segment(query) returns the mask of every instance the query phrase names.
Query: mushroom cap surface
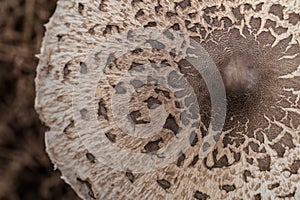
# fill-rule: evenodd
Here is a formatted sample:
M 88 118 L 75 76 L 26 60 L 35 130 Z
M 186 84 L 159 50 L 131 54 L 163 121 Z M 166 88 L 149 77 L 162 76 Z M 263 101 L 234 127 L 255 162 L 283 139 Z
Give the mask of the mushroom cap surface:
M 61 171 L 63 179 L 84 199 L 280 199 L 289 198 L 300 199 L 300 45 L 300 2 L 280 0 L 258 1 L 243 0 L 227 1 L 194 1 L 190 0 L 176 1 L 125 0 L 121 1 L 95 0 L 59 0 L 55 12 L 46 27 L 37 69 L 35 106 L 40 118 L 49 129 L 46 133 L 46 149 L 53 164 Z M 199 43 L 211 57 L 203 59 L 210 66 L 210 60 L 214 61 L 224 82 L 224 86 L 220 91 L 226 90 L 227 110 L 222 133 L 216 140 L 211 133 L 210 120 L 214 117 L 205 74 L 199 73 L 192 64 L 193 55 L 197 54 L 186 41 Z M 144 44 L 143 48 L 135 48 L 134 44 Z M 172 44 L 172 37 L 179 39 Z M 168 154 L 161 154 L 163 147 Z M 158 43 L 156 35 L 162 36 Z M 182 111 L 182 107 L 187 108 L 187 113 Z M 122 52 L 123 47 L 129 51 Z M 178 40 L 182 45 L 178 48 Z

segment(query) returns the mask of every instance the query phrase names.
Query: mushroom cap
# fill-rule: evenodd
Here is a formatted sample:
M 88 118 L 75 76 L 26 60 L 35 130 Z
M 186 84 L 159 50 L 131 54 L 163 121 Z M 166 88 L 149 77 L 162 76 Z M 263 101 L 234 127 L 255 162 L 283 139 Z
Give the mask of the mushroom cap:
M 63 179 L 84 199 L 251 199 L 300 198 L 300 54 L 300 2 L 279 0 L 261 1 L 240 0 L 230 1 L 151 1 L 59 0 L 55 12 L 46 27 L 37 69 L 35 107 L 41 119 L 49 129 L 46 133 L 46 149 L 53 164 L 61 171 Z M 226 92 L 227 110 L 223 103 L 223 92 Z M 222 134 L 217 133 L 222 126 Z M 194 63 L 201 63 L 200 68 Z

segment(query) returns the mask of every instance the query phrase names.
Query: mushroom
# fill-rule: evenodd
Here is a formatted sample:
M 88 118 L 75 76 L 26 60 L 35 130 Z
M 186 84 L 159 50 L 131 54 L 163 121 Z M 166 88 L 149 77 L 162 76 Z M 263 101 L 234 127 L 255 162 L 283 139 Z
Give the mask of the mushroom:
M 287 198 L 300 199 L 300 46 L 300 5 L 298 1 L 281 1 L 277 0 L 263 1 L 238 0 L 232 1 L 147 1 L 119 1 L 59 0 L 54 14 L 47 25 L 37 68 L 35 107 L 41 119 L 49 129 L 46 133 L 46 149 L 55 167 L 61 171 L 63 179 L 84 199 L 283 199 Z M 224 90 L 226 94 L 227 110 L 222 103 Z M 197 62 L 207 67 L 197 71 Z M 191 47 L 192 43 L 201 45 L 204 49 Z M 195 56 L 200 52 L 202 57 L 193 63 Z M 222 107 L 214 106 L 214 100 Z M 220 115 L 226 110 L 226 118 Z M 206 68 L 213 74 L 205 73 Z M 217 132 L 222 126 L 222 134 Z

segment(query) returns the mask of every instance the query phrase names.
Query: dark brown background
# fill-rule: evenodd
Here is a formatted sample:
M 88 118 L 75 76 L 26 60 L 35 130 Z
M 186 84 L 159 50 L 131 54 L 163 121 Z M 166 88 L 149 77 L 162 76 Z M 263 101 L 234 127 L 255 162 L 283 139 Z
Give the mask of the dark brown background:
M 20 199 L 24 200 L 57 199 L 78 199 L 72 189 L 60 179 L 60 175 L 59 171 L 54 171 L 53 166 L 45 152 L 44 135 L 45 127 L 42 126 L 34 109 L 34 102 L 35 94 L 34 83 L 35 71 L 38 60 L 33 56 L 39 53 L 40 44 L 44 33 L 44 29 L 43 24 L 47 22 L 49 18 L 55 10 L 56 0 L 0 0 L 0 199 Z

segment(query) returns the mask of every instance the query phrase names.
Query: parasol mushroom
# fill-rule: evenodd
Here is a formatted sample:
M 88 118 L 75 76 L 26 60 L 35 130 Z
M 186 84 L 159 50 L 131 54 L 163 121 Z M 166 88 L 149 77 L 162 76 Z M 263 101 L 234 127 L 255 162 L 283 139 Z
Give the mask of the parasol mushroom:
M 282 199 L 289 198 L 300 199 L 300 87 L 300 2 L 279 0 L 259 1 L 242 0 L 228 1 L 159 1 L 136 0 L 124 1 L 59 0 L 57 4 L 57 9 L 47 25 L 37 68 L 35 107 L 41 119 L 49 129 L 46 133 L 46 149 L 54 165 L 61 171 L 63 179 L 84 199 Z M 193 61 L 199 48 L 192 48 L 191 43 L 202 45 L 210 57 L 203 52 L 200 61 L 211 70 L 217 65 L 217 75 L 208 77 L 203 67 L 199 72 Z M 223 89 L 226 93 L 227 108 L 214 107 L 211 89 L 208 82 L 217 84 L 219 98 L 216 103 L 223 106 Z M 222 127 L 222 134 L 213 133 L 214 126 Z M 226 118 L 218 117 L 226 109 Z M 224 85 L 218 85 L 220 76 Z M 211 126 L 211 120 L 216 119 L 216 123 Z M 163 149 L 170 144 L 176 144 Z

